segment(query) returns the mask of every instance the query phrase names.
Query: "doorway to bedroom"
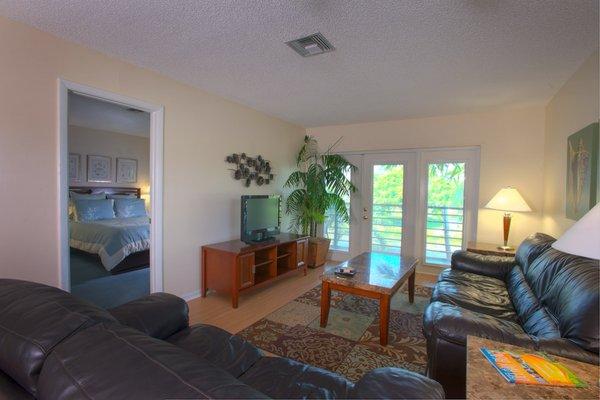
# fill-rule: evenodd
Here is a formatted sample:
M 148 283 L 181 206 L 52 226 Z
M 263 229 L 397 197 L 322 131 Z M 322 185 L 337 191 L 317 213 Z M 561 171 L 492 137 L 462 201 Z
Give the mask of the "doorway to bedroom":
M 162 175 L 162 166 L 157 164 L 155 139 L 159 135 L 162 148 L 162 108 L 150 106 L 143 103 L 74 84 L 61 82 L 61 160 L 61 206 L 66 207 L 66 212 L 61 208 L 61 250 L 62 286 L 76 296 L 104 308 L 112 308 L 162 289 L 162 267 L 155 253 L 162 237 L 153 225 L 161 222 L 160 203 L 153 194 L 159 193 L 154 186 Z

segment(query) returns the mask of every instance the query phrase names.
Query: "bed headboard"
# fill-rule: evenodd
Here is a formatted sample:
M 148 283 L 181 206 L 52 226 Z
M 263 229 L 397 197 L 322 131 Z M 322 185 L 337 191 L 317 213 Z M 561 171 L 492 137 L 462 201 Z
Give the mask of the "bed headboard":
M 132 187 L 105 187 L 97 186 L 93 187 L 81 186 L 70 186 L 69 190 L 77 193 L 86 194 L 90 194 L 99 193 L 103 192 L 107 194 L 134 194 L 137 198 L 141 198 L 141 189 Z

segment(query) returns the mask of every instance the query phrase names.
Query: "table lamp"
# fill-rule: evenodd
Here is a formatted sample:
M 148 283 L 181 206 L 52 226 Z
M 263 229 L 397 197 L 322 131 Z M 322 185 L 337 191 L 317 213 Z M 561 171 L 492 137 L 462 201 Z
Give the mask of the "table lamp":
M 511 212 L 530 212 L 531 209 L 516 189 L 512 187 L 504 187 L 486 204 L 485 208 L 504 211 L 503 225 L 504 231 L 504 246 L 498 246 L 499 249 L 504 250 L 512 250 L 515 248 L 508 246 L 508 240 L 511 221 L 512 216 Z
M 563 252 L 576 255 L 594 259 L 600 259 L 600 203 L 597 204 L 580 219 L 557 240 L 552 245 L 553 248 Z
M 145 186 L 141 188 L 140 198 L 143 199 L 145 202 L 145 204 L 147 212 L 149 212 L 151 211 L 151 207 L 150 200 L 151 200 L 150 195 L 150 188 L 149 186 Z

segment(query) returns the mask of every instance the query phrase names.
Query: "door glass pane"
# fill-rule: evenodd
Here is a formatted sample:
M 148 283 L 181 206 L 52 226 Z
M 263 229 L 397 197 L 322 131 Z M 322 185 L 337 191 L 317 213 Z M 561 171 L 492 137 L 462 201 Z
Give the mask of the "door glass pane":
M 428 264 L 449 265 L 451 256 L 453 252 L 462 248 L 463 235 L 464 205 L 465 163 L 455 162 L 437 163 L 428 164 L 427 216 L 426 231 L 425 262 Z
M 323 234 L 325 238 L 331 239 L 330 249 L 340 251 L 349 251 L 349 245 L 350 227 L 348 222 L 344 222 L 340 216 L 336 214 L 335 210 L 332 208 L 327 211 L 323 227 Z M 344 198 L 347 209 L 350 213 L 350 196 L 345 196 Z M 343 172 L 347 179 L 350 179 L 351 173 L 349 168 Z
M 404 169 L 402 164 L 373 165 L 373 171 L 372 190 L 373 196 L 371 227 L 371 247 L 372 251 L 376 251 L 399 254 L 401 251 L 402 229 L 402 216 Z

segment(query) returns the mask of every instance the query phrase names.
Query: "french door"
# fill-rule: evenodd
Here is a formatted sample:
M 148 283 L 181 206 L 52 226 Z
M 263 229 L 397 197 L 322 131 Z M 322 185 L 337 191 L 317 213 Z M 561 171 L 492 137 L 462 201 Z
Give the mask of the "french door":
M 344 223 L 333 214 L 328 215 L 322 234 L 332 239 L 331 258 L 338 260 L 349 258 L 366 251 L 373 251 L 419 257 L 424 265 L 444 266 L 449 264 L 452 252 L 465 247 L 468 240 L 475 240 L 476 230 L 479 160 L 479 148 L 464 149 L 414 150 L 389 153 L 345 154 L 346 158 L 359 168 L 350 178 L 358 188 L 358 192 L 345 200 L 350 209 L 350 223 Z
M 352 253 L 360 253 L 366 251 L 374 251 L 399 254 L 407 254 L 414 246 L 414 236 L 412 232 L 415 224 L 416 210 L 415 182 L 416 172 L 416 155 L 412 153 L 398 153 L 394 154 L 371 154 L 363 156 L 362 204 L 362 213 L 358 228 L 360 236 L 354 246 L 351 246 Z

